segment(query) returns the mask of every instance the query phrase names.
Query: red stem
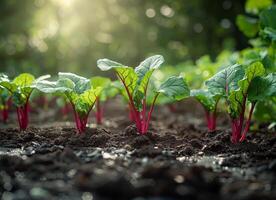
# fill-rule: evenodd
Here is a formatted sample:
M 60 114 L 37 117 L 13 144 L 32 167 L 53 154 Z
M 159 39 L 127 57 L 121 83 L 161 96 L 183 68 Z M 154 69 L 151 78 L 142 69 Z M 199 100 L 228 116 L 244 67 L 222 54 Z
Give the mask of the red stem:
M 143 133 L 144 135 L 147 131 L 149 126 L 149 124 L 153 110 L 156 100 L 159 94 L 158 92 L 155 96 L 150 108 L 147 118 L 147 121 L 144 128 L 143 129 L 142 135 Z
M 5 104 L 4 102 L 4 107 L 2 111 L 2 117 L 3 123 L 7 123 L 8 118 L 9 114 L 9 109 L 11 106 L 11 104 L 12 102 L 10 97 L 7 102 L 6 100 Z
M 103 112 L 103 107 L 102 107 L 99 99 L 97 97 L 96 104 L 96 123 L 98 124 L 102 124 Z
M 74 107 L 74 115 L 77 129 L 79 134 L 81 134 L 85 131 L 88 119 L 88 114 L 85 116 L 80 116 L 76 111 Z
M 17 113 L 18 121 L 20 129 L 20 131 L 26 130 L 27 126 L 28 128 L 29 119 L 28 115 L 29 109 L 29 105 L 28 100 L 23 106 L 17 107 Z
M 249 112 L 249 116 L 246 122 L 246 125 L 243 131 L 240 140 L 239 138 L 239 142 L 243 142 L 245 140 L 247 132 L 249 131 L 250 125 L 251 120 L 252 116 L 256 103 L 257 102 L 253 102 L 251 106 L 251 108 Z
M 2 117 L 3 123 L 7 123 L 8 117 L 8 110 L 5 106 L 1 112 L 2 112 Z
M 211 111 L 205 110 L 206 115 L 206 119 L 209 132 L 210 131 L 215 131 L 216 127 L 216 113 L 214 110 L 213 112 Z
M 241 135 L 242 128 L 242 124 L 240 124 L 240 116 L 239 118 L 233 119 L 232 120 L 232 135 L 231 139 L 232 143 L 238 143 Z
M 128 104 L 129 112 L 129 119 L 130 121 L 134 121 L 135 117 L 131 106 L 129 102 Z
M 140 116 L 140 112 L 136 110 L 136 108 L 131 94 L 130 93 L 130 92 L 123 79 L 118 72 L 117 75 L 122 82 L 125 88 L 129 99 L 129 103 L 133 112 L 134 116 L 134 120 L 136 125 L 136 127 L 139 133 L 143 132 L 142 131 L 142 126 Z

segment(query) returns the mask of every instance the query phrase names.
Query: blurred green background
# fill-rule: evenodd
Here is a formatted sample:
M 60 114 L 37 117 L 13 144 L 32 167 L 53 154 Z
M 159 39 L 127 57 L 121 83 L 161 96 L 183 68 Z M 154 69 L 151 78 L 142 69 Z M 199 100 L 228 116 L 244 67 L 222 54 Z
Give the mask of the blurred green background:
M 247 40 L 235 25 L 236 15 L 244 13 L 245 1 L 231 0 L 137 0 L 7 0 L 1 0 L 0 7 L 0 71 L 13 76 L 22 72 L 28 72 L 38 75 L 46 73 L 54 74 L 59 71 L 68 71 L 89 77 L 100 72 L 96 67 L 96 60 L 105 57 L 133 66 L 138 65 L 139 61 L 152 54 L 162 54 L 165 58 L 167 64 L 176 64 L 190 59 L 194 60 L 208 53 L 213 59 L 223 49 L 238 50 L 247 46 Z

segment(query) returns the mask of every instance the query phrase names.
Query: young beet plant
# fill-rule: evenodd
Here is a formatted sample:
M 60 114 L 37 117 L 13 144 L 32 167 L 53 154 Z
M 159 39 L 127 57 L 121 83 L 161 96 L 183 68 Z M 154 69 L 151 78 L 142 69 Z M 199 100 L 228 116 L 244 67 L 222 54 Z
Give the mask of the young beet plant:
M 186 83 L 182 77 L 176 77 L 174 76 L 169 78 L 161 84 L 158 88 L 154 90 L 154 97 L 152 101 L 148 113 L 147 110 L 147 92 L 148 86 L 150 82 L 150 78 L 155 69 L 159 68 L 164 61 L 163 57 L 159 55 L 155 55 L 146 59 L 142 62 L 135 69 L 113 61 L 106 59 L 101 59 L 97 61 L 98 66 L 101 70 L 106 71 L 111 69 L 115 70 L 116 74 L 123 85 L 125 89 L 125 93 L 128 98 L 128 102 L 132 116 L 136 125 L 137 131 L 141 134 L 146 134 L 149 126 L 149 124 L 156 100 L 161 93 L 176 100 L 179 100 L 189 96 L 190 92 L 188 87 Z
M 272 73 L 265 76 L 265 70 L 261 62 L 256 62 L 246 66 L 236 64 L 228 67 L 214 75 L 213 77 L 206 81 L 206 85 L 212 94 L 225 98 L 228 106 L 228 112 L 231 118 L 232 128 L 232 132 L 231 141 L 234 143 L 243 142 L 250 127 L 250 123 L 255 106 L 257 102 L 262 101 L 272 96 L 276 96 L 276 74 Z M 250 102 L 251 106 L 249 110 L 248 119 L 245 119 L 247 109 L 248 111 L 247 106 Z
M 61 73 L 61 71 L 58 75 L 58 81 L 52 81 L 44 80 L 37 83 L 37 89 L 45 93 L 58 93 L 63 94 L 69 101 L 73 108 L 76 125 L 78 132 L 80 133 L 84 132 L 86 127 L 89 114 L 93 107 L 96 101 L 100 94 L 102 87 L 93 87 L 90 80 L 80 76 L 70 73 Z
M 113 84 L 109 78 L 102 77 L 98 76 L 91 78 L 91 83 L 93 87 L 102 87 L 102 90 L 100 94 L 96 100 L 96 113 L 95 111 L 96 117 L 96 123 L 98 124 L 102 124 L 104 111 L 104 105 L 107 100 L 116 96 L 119 92 L 119 91 Z
M 217 112 L 216 114 L 217 108 L 217 104 L 219 100 L 220 99 L 218 95 L 214 95 L 207 90 L 199 89 L 195 90 L 191 90 L 191 96 L 195 98 L 203 107 L 205 111 L 206 120 L 208 128 L 209 131 L 213 131 L 216 130 L 216 122 Z
M 11 96 L 13 104 L 15 105 L 17 110 L 17 114 L 20 130 L 24 130 L 28 127 L 29 119 L 28 112 L 29 114 L 29 101 L 31 94 L 36 87 L 37 82 L 50 77 L 49 75 L 42 76 L 37 79 L 32 75 L 27 73 L 23 73 L 16 77 L 15 79 L 11 80 L 6 76 L 1 76 L 0 81 L 0 85 L 8 90 Z

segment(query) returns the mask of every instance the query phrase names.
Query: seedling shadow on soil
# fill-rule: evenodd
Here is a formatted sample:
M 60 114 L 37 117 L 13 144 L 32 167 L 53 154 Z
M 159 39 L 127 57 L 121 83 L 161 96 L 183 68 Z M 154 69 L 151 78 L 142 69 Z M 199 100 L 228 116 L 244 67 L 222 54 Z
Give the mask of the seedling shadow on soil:
M 40 128 L 32 127 L 21 133 L 15 128 L 0 129 L 0 191 L 2 196 L 17 199 L 129 199 L 153 199 L 157 197 L 161 199 L 245 199 L 275 199 L 276 195 L 275 190 L 276 156 L 275 133 L 252 133 L 248 135 L 248 140 L 241 144 L 232 144 L 229 138 L 231 133 L 224 128 L 214 132 L 207 132 L 202 128 L 183 123 L 183 115 L 176 116 L 172 119 L 166 119 L 160 110 L 157 121 L 153 120 L 152 127 L 146 135 L 138 135 L 135 126 L 131 125 L 124 118 L 110 119 L 108 125 L 104 124 L 95 128 L 87 128 L 84 134 L 78 136 L 72 124 L 62 123 L 56 123 L 54 127 L 47 124 Z

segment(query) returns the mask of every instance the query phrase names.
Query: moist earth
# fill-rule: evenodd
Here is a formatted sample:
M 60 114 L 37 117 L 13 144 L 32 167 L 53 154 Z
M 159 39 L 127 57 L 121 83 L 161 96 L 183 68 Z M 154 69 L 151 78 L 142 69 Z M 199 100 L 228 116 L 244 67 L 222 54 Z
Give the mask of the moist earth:
M 276 133 L 272 130 L 263 129 L 249 132 L 246 142 L 239 144 L 231 144 L 230 139 L 230 133 L 227 118 L 221 114 L 218 130 L 213 132 L 207 132 L 202 118 L 201 120 L 202 109 L 192 104 L 196 113 L 188 112 L 181 106 L 177 113 L 169 114 L 168 110 L 158 107 L 152 121 L 150 130 L 144 135 L 138 135 L 134 125 L 127 120 L 125 110 L 114 111 L 116 106 L 107 106 L 106 118 L 103 125 L 90 124 L 85 133 L 77 134 L 73 123 L 56 119 L 61 119 L 55 114 L 46 116 L 43 122 L 48 121 L 49 123 L 32 124 L 26 131 L 20 132 L 13 121 L 0 129 L 0 196 L 4 199 L 81 199 L 86 200 L 133 199 L 138 200 L 149 199 L 154 200 L 159 199 L 168 200 L 181 199 L 196 200 L 217 199 L 257 200 L 267 199 L 276 200 Z M 38 113 L 32 113 L 34 122 L 38 118 Z

